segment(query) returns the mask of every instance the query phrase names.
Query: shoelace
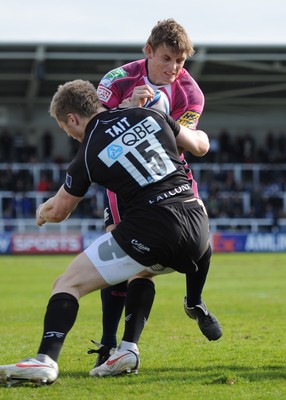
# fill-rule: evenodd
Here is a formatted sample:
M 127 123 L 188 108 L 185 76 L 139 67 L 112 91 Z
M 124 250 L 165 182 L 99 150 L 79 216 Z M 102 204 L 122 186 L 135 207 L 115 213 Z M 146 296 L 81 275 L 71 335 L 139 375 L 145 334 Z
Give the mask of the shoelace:
M 100 355 L 101 356 L 105 356 L 110 355 L 110 350 L 108 346 L 104 345 L 93 340 L 90 341 L 98 347 L 98 349 L 94 349 L 92 348 L 88 349 L 87 353 L 89 354 L 93 354 L 96 353 Z

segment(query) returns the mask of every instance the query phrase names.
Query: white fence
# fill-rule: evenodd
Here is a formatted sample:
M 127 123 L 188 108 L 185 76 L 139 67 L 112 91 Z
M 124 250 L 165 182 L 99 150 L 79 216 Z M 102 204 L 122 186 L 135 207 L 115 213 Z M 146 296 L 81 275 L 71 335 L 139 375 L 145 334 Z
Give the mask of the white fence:
M 56 223 L 47 223 L 40 228 L 36 224 L 34 218 L 24 219 L 0 219 L 0 232 L 27 233 L 46 232 L 50 233 L 54 232 L 63 233 L 79 233 L 83 234 L 89 232 L 104 232 L 104 223 L 103 219 L 83 219 L 71 218 L 58 224 Z M 267 232 L 286 231 L 286 219 L 278 219 L 274 225 L 272 218 L 255 219 L 243 218 L 218 218 L 214 219 L 210 218 L 210 229 L 211 233 L 223 231 L 224 232 L 249 232 L 253 233 L 260 232 Z

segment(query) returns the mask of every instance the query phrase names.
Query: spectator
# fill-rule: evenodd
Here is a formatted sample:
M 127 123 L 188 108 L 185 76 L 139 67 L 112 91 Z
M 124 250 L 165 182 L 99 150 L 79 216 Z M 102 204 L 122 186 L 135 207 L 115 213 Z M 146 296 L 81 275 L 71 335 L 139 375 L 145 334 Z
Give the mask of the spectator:
M 228 162 L 230 161 L 229 157 L 231 150 L 230 140 L 230 136 L 229 132 L 225 129 L 223 129 L 220 134 L 219 136 L 219 140 L 220 158 L 220 162 Z
M 54 139 L 53 136 L 49 130 L 47 130 L 43 133 L 42 138 L 42 152 L 43 160 L 46 162 L 50 162 L 52 159 L 54 143 Z
M 15 157 L 15 161 L 20 163 L 23 162 L 27 161 L 26 143 L 26 139 L 22 131 L 17 131 L 14 137 L 14 143 Z
M 41 192 L 45 192 L 51 190 L 52 188 L 52 182 L 48 177 L 47 173 L 41 171 L 40 180 L 37 185 L 37 191 Z
M 13 138 L 11 133 L 9 130 L 5 129 L 1 134 L 0 139 L 1 159 L 1 161 L 6 162 L 10 162 L 12 161 L 13 153 Z
M 243 138 L 242 144 L 243 148 L 243 162 L 247 163 L 251 163 L 255 162 L 255 141 L 253 137 L 250 133 L 246 133 L 244 137 Z

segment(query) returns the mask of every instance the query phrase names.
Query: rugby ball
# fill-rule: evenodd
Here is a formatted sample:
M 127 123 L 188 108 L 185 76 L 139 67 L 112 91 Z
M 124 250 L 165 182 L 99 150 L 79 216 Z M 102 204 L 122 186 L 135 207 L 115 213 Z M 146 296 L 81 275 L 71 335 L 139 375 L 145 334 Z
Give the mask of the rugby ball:
M 147 101 L 144 106 L 144 107 L 148 108 L 152 108 L 165 112 L 166 114 L 170 114 L 170 106 L 169 101 L 167 96 L 163 91 L 159 90 L 155 90 L 154 94 L 154 98 L 151 100 L 147 100 Z

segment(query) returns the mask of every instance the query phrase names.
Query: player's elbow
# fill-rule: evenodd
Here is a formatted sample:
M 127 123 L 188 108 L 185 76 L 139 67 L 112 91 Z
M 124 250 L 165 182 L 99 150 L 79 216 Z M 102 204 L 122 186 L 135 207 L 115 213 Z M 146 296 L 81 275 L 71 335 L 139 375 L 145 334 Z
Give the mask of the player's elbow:
M 203 156 L 209 151 L 210 145 L 209 141 L 208 140 L 202 143 L 201 144 L 199 148 L 199 155 L 197 155 L 201 157 Z
M 204 132 L 200 131 L 198 135 L 199 135 L 199 140 L 197 144 L 196 148 L 193 154 L 198 157 L 202 157 L 203 156 L 208 152 L 210 147 L 210 143 L 208 137 Z

